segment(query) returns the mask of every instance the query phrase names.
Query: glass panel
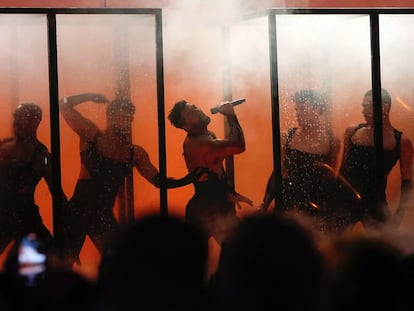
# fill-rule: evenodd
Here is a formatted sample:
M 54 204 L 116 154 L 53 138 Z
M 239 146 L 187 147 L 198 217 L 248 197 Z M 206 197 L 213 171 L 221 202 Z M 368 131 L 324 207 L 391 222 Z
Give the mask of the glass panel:
M 324 214 L 323 209 L 330 207 L 326 201 L 331 173 L 336 171 L 341 160 L 342 154 L 344 132 L 348 125 L 365 122 L 361 113 L 361 105 L 363 94 L 371 88 L 370 57 L 369 17 L 358 15 L 300 15 L 290 16 L 277 16 L 277 21 L 280 106 L 282 139 L 281 144 L 285 152 L 282 161 L 283 165 L 285 205 L 298 207 L 307 216 Z M 324 224 L 317 221 L 313 228 L 319 231 Z M 339 143 L 339 149 L 335 153 L 336 139 Z
M 391 124 L 400 131 L 402 131 L 404 136 L 412 141 L 414 136 L 414 129 L 412 125 L 414 100 L 414 86 L 411 84 L 414 79 L 414 71 L 411 65 L 414 60 L 414 43 L 412 39 L 412 30 L 414 26 L 414 15 L 380 15 L 380 40 L 381 62 L 381 71 L 382 87 L 388 90 L 392 99 L 391 110 L 389 116 Z M 393 167 L 388 177 L 388 182 L 386 191 L 388 203 L 392 211 L 396 211 L 400 201 L 401 179 L 400 167 L 398 164 Z M 401 226 L 405 228 L 412 227 L 413 212 L 410 208 L 403 219 Z M 411 170 L 411 166 L 404 170 Z
M 246 152 L 234 156 L 234 170 L 236 191 L 250 198 L 254 203 L 253 208 L 242 203 L 243 208 L 237 212 L 242 217 L 255 211 L 262 200 L 268 178 L 273 168 L 272 127 L 272 114 L 271 110 L 268 29 L 267 17 L 263 17 L 241 22 L 232 26 L 229 36 L 230 40 L 229 55 L 230 69 L 233 99 L 246 98 L 245 103 L 235 108 L 239 121 L 244 131 L 246 146 Z
M 75 205 L 80 209 L 79 214 L 85 216 L 83 210 L 96 211 L 101 215 L 84 218 L 85 224 L 90 224 L 94 221 L 103 226 L 111 227 L 113 222 L 112 211 L 117 223 L 122 222 L 128 213 L 128 196 L 119 195 L 115 203 L 115 207 L 111 211 L 111 198 L 100 198 L 103 189 L 93 189 L 100 179 L 108 179 L 109 186 L 103 186 L 107 192 L 116 191 L 119 185 L 114 176 L 118 176 L 123 180 L 125 165 L 119 163 L 114 165 L 104 161 L 97 165 L 98 157 L 85 156 L 81 170 L 80 148 L 90 150 L 97 146 L 100 154 L 122 163 L 129 162 L 132 155 L 127 146 L 122 144 L 119 137 L 126 134 L 126 142 L 131 138 L 133 143 L 141 146 L 147 151 L 153 165 L 158 169 L 158 138 L 155 54 L 155 16 L 138 15 L 58 15 L 57 19 L 58 45 L 59 91 L 60 97 L 67 97 L 68 101 L 83 102 L 73 108 L 95 125 L 89 127 L 82 123 L 72 123 L 72 128 L 62 118 L 61 129 L 62 185 L 69 198 L 75 195 L 80 202 Z M 90 95 L 85 95 L 80 99 L 73 99 L 72 95 L 94 93 L 103 95 L 110 102 L 118 98 L 131 100 L 135 108 L 135 116 L 132 122 L 132 134 L 119 126 L 121 119 L 113 119 L 117 137 L 113 143 L 101 138 L 108 125 L 106 114 L 107 103 Z M 129 183 L 125 187 L 133 192 L 133 206 L 136 218 L 150 212 L 159 213 L 159 190 L 146 180 L 134 168 L 133 185 Z M 95 247 L 90 247 L 89 239 L 81 255 L 81 262 L 92 260 L 97 253 Z M 92 185 L 81 186 L 75 191 L 78 178 L 87 179 L 92 176 Z M 106 212 L 108 218 L 105 222 L 99 218 Z M 99 133 L 95 145 L 93 137 L 94 133 Z M 84 186 L 87 193 L 80 193 Z M 91 145 L 84 144 L 89 140 Z M 82 130 L 76 130 L 79 125 Z M 82 234 L 79 243 L 84 238 Z
M 20 103 L 36 103 L 42 109 L 42 117 L 37 132 L 37 139 L 50 150 L 50 133 L 49 100 L 47 21 L 45 15 L 28 15 L 6 14 L 0 16 L 0 40 L 2 44 L 0 51 L 0 85 L 1 101 L 0 110 L 1 120 L 0 135 L 1 139 L 14 138 L 3 142 L 1 149 L 1 157 L 6 161 L 5 169 L 1 174 L 2 193 L 0 199 L 2 203 L 0 221 L 0 249 L 6 247 L 8 243 L 18 237 L 13 234 L 24 229 L 18 223 L 32 213 L 31 225 L 41 225 L 41 220 L 48 231 L 53 232 L 52 219 L 52 203 L 51 196 L 44 178 L 37 184 L 36 180 L 31 180 L 32 174 L 31 169 L 35 164 L 43 166 L 43 157 L 39 155 L 43 149 L 31 144 L 31 140 L 27 139 L 27 131 L 18 141 L 22 144 L 16 145 L 19 132 L 13 130 L 13 114 Z M 37 219 L 37 208 L 29 201 L 33 196 L 31 189 L 35 189 L 34 194 L 35 203 L 39 208 L 41 219 Z M 7 204 L 9 199 L 15 200 L 20 199 L 22 204 L 15 202 Z M 28 118 L 19 120 L 20 125 L 27 124 Z M 19 109 L 25 113 L 31 110 L 26 106 L 23 110 Z M 19 206 L 24 212 L 19 213 Z M 18 167 L 25 167 L 21 171 Z M 1 258 L 5 258 L 5 251 Z M 7 155 L 3 152 L 7 149 Z M 29 172 L 29 176 L 23 176 Z M 25 224 L 29 224 L 26 219 Z

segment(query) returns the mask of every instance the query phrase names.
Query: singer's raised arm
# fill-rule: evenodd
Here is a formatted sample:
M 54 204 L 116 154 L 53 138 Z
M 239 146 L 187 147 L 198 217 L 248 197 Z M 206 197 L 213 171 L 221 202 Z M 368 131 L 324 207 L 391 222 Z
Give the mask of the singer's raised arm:
M 220 149 L 222 150 L 218 150 L 221 154 L 221 156 L 225 157 L 229 155 L 241 153 L 245 151 L 245 141 L 243 131 L 239 123 L 233 107 L 229 102 L 219 107 L 219 112 L 225 115 L 228 125 L 226 134 L 227 138 L 222 140 L 216 140 L 216 148 Z

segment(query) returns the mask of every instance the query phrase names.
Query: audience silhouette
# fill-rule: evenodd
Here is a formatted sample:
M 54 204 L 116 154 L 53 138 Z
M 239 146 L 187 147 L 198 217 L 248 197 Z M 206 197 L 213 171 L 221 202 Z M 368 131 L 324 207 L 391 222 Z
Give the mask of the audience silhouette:
M 8 254 L 0 280 L 0 310 L 178 310 L 182 311 L 193 310 L 295 310 L 308 311 L 377 310 L 411 310 L 414 303 L 411 293 L 414 286 L 414 255 L 387 232 L 354 232 L 328 238 L 323 241 L 315 239 L 310 229 L 302 224 L 295 218 L 276 213 L 258 213 L 244 217 L 229 239 L 227 247 L 223 249 L 217 270 L 211 278 L 207 279 L 207 261 L 208 247 L 204 234 L 200 229 L 180 218 L 155 215 L 148 215 L 128 226 L 121 228 L 102 259 L 98 279 L 94 282 L 89 281 L 73 271 L 54 262 L 55 258 L 40 237 L 31 233 L 16 241 Z
M 204 305 L 202 298 L 206 281 L 207 243 L 202 233 L 192 225 L 175 217 L 166 217 L 151 215 L 140 220 L 123 232 L 120 236 L 119 242 L 111 249 L 111 253 L 104 253 L 111 258 L 103 258 L 104 267 L 101 267 L 98 285 L 99 291 L 96 301 L 96 310 L 201 310 Z
M 325 255 L 329 267 L 328 272 L 328 277 L 325 286 L 326 291 L 324 297 L 329 310 L 334 310 L 338 311 L 347 310 L 398 310 L 402 283 L 400 271 L 400 261 L 402 257 L 401 250 L 379 235 L 372 236 L 366 233 L 355 235 L 351 234 L 337 237 L 330 242 Z
M 322 259 L 310 232 L 306 230 L 295 220 L 279 214 L 255 214 L 244 219 L 229 242 L 228 247 L 222 255 L 218 270 L 210 284 L 211 303 L 209 307 L 213 310 L 319 310 L 321 284 L 323 272 Z

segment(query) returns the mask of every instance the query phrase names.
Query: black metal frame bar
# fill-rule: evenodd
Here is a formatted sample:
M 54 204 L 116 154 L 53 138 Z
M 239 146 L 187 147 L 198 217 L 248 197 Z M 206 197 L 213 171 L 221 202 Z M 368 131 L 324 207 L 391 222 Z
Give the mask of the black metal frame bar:
M 282 185 L 281 161 L 277 159 L 281 159 L 281 150 L 280 127 L 280 115 L 279 90 L 278 69 L 277 46 L 277 31 L 276 14 L 268 14 L 268 20 L 269 26 L 268 31 L 270 66 L 271 92 L 271 96 L 272 128 L 273 158 L 274 172 L 280 172 L 279 174 L 275 173 L 275 185 L 276 189 L 275 196 L 275 202 L 282 202 Z
M 235 23 L 253 19 L 267 17 L 268 21 L 269 51 L 269 60 L 270 66 L 272 118 L 273 152 L 273 161 L 275 173 L 276 189 L 275 198 L 276 202 L 282 202 L 282 184 L 281 161 L 280 130 L 280 111 L 278 83 L 278 70 L 276 20 L 278 15 L 365 15 L 370 17 L 371 63 L 371 76 L 373 95 L 374 129 L 374 141 L 376 152 L 376 170 L 377 174 L 376 183 L 377 191 L 381 191 L 381 186 L 382 182 L 381 177 L 384 171 L 383 162 L 383 141 L 382 120 L 381 87 L 380 52 L 379 23 L 379 15 L 404 14 L 402 15 L 414 14 L 414 8 L 309 8 L 305 9 L 301 8 L 288 8 L 284 9 L 270 9 L 241 16 L 234 19 L 225 27 L 230 27 Z M 226 68 L 226 73 L 230 70 Z
M 161 13 L 161 9 L 157 8 L 10 8 L 0 7 L 0 14 L 56 14 L 54 15 L 63 14 L 115 14 L 119 15 L 128 14 L 136 14 L 153 15 L 157 16 Z
M 56 15 L 73 14 L 83 14 L 87 15 L 98 14 L 106 15 L 110 14 L 121 15 L 129 14 L 134 15 L 151 15 L 155 16 L 156 60 L 156 70 L 158 126 L 159 130 L 158 134 L 159 154 L 160 188 L 160 215 L 168 216 L 166 178 L 166 150 L 165 129 L 164 90 L 163 51 L 162 24 L 162 10 L 158 8 L 143 8 L 145 9 L 118 8 L 114 9 L 110 8 L 79 9 L 73 8 L 0 8 L 0 14 L 42 14 L 47 16 L 49 80 L 50 123 L 51 139 L 51 147 L 53 171 L 53 180 L 54 180 L 52 192 L 53 202 L 53 229 L 57 243 L 61 243 L 61 237 L 62 221 L 60 189 L 61 185 L 60 138 L 59 109 L 58 105 L 59 97 L 58 90 L 59 83 L 58 79 L 57 44 L 57 36 Z
M 159 160 L 160 182 L 160 210 L 161 216 L 168 216 L 168 203 L 166 181 L 166 148 L 165 125 L 164 92 L 164 77 L 163 54 L 162 19 L 162 14 L 160 9 L 155 16 L 156 18 L 156 61 L 157 83 L 158 112 L 158 125 L 159 131 L 158 135 L 159 139 Z
M 371 76 L 373 104 L 374 126 L 374 144 L 376 152 L 375 154 L 376 170 L 376 188 L 378 193 L 381 193 L 381 189 L 383 181 L 381 176 L 384 176 L 383 134 L 382 115 L 381 85 L 380 55 L 379 21 L 379 17 L 378 14 L 370 14 L 370 26 L 371 48 Z
M 335 14 L 342 15 L 370 15 L 374 14 L 378 15 L 393 14 L 414 14 L 414 8 L 272 8 L 265 10 L 261 11 L 243 15 L 239 17 L 233 19 L 232 22 L 242 21 L 255 18 L 264 17 L 268 16 L 272 14 L 279 15 L 335 15 Z

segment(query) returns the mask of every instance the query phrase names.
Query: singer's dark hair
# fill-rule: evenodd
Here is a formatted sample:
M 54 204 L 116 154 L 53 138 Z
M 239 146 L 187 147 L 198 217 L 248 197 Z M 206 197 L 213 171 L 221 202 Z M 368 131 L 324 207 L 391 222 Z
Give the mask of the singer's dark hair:
M 184 100 L 180 100 L 175 104 L 169 113 L 168 118 L 172 125 L 176 127 L 177 128 L 182 128 L 183 125 L 183 121 L 181 115 L 182 112 L 185 108 L 187 103 L 188 102 Z

